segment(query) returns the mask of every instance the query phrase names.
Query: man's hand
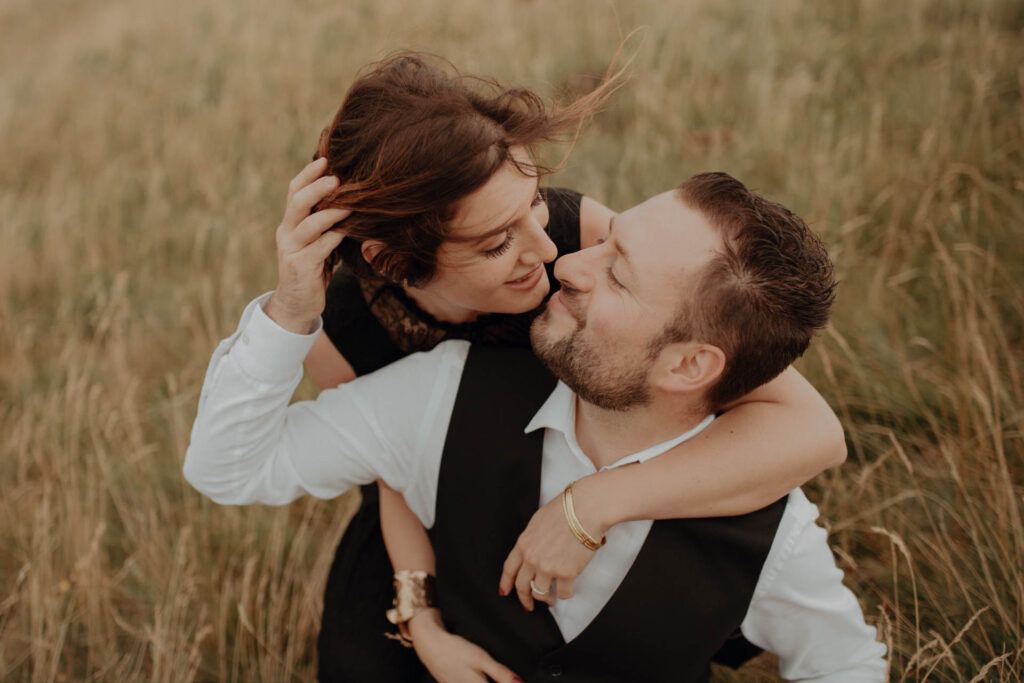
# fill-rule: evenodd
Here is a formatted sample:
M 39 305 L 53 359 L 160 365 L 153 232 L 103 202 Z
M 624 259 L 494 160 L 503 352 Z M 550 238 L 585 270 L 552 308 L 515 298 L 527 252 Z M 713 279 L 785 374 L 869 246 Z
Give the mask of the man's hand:
M 339 187 L 339 179 L 333 176 L 320 177 L 327 167 L 326 158 L 320 158 L 306 166 L 289 184 L 285 214 L 276 232 L 278 264 L 278 285 L 264 309 L 269 317 L 284 328 L 298 334 L 308 334 L 324 308 L 326 284 L 323 277 L 324 261 L 341 242 L 344 236 L 340 230 L 331 228 L 352 212 L 341 209 L 327 209 L 310 214 L 312 207 Z
M 429 609 L 417 614 L 408 624 L 417 656 L 439 683 L 486 683 L 491 680 L 501 683 L 522 683 L 522 679 L 509 669 L 495 661 L 481 648 L 463 638 L 449 633 L 444 627 L 437 609 Z
M 564 600 L 572 597 L 574 581 L 596 553 L 584 547 L 573 534 L 564 515 L 561 494 L 536 511 L 506 560 L 499 585 L 499 593 L 507 596 L 514 587 L 525 609 L 533 611 L 535 599 L 553 605 L 555 598 Z M 594 496 L 578 494 L 587 477 L 574 485 L 575 512 L 587 530 L 598 538 L 602 537 L 607 529 L 584 505 L 586 501 L 594 501 Z M 532 590 L 531 580 L 535 587 L 547 593 L 542 595 Z

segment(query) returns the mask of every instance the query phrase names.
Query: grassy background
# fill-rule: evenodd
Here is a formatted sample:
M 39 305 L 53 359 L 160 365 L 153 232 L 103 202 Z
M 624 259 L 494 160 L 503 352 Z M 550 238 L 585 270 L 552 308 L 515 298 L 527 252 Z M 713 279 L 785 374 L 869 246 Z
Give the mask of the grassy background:
M 893 680 L 1020 681 L 1024 667 L 1024 447 L 1021 427 L 1024 360 L 1024 5 L 1010 1 L 658 2 L 391 0 L 270 2 L 5 0 L 0 15 L 0 679 L 17 681 L 286 681 L 311 679 L 323 579 L 354 499 L 304 501 L 284 509 L 225 509 L 206 502 L 182 481 L 180 467 L 205 365 L 215 342 L 232 330 L 244 302 L 275 283 L 272 231 L 279 219 L 286 182 L 305 161 L 357 69 L 395 47 L 439 51 L 463 68 L 524 84 L 551 95 L 587 86 L 631 28 L 646 26 L 631 80 L 585 135 L 560 179 L 620 210 L 701 170 L 724 169 L 801 213 L 827 238 L 843 281 L 833 323 L 801 365 L 844 419 L 851 448 L 849 464 L 811 483 L 847 578 L 890 647 Z M 764 657 L 737 678 L 772 681 L 772 661 Z

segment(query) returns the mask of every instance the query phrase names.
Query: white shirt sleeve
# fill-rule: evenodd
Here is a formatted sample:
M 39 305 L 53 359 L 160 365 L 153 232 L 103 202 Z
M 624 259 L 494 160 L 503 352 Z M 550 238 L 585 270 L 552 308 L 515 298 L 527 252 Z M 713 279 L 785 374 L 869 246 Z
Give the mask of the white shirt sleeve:
M 828 544 L 826 531 L 816 524 L 819 509 L 797 488 L 790 495 L 786 510 L 741 628 L 742 633 L 752 643 L 779 656 L 780 674 L 784 679 L 825 683 L 877 683 L 887 680 L 886 647 L 877 640 L 876 629 L 866 624 L 861 608 L 854 594 L 842 583 L 843 573 L 837 566 Z
M 285 504 L 305 494 L 331 499 L 354 486 L 382 479 L 390 486 L 405 493 L 410 505 L 426 523 L 432 522 L 434 494 L 443 444 L 468 349 L 467 342 L 447 342 L 426 353 L 413 354 L 381 370 L 324 392 L 315 400 L 288 404 L 302 376 L 302 363 L 319 329 L 308 335 L 296 335 L 278 326 L 262 310 L 269 293 L 247 305 L 236 333 L 218 345 L 208 367 L 184 465 L 184 476 L 196 489 L 220 504 Z

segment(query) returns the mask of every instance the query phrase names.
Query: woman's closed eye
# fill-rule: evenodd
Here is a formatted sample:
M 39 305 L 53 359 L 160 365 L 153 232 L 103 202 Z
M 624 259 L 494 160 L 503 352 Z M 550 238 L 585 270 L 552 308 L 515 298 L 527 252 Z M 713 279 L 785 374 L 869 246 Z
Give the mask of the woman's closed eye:
M 514 239 L 514 233 L 510 230 L 505 232 L 505 239 L 500 245 L 494 248 L 484 251 L 484 255 L 488 258 L 496 258 L 507 252 L 511 245 Z
M 484 255 L 488 258 L 496 258 L 507 252 L 515 238 L 514 230 L 510 230 L 506 231 L 504 240 L 499 246 L 483 251 Z M 538 188 L 537 192 L 534 197 L 531 204 L 531 208 L 535 208 L 545 203 L 544 193 Z M 545 230 L 548 228 L 545 225 Z

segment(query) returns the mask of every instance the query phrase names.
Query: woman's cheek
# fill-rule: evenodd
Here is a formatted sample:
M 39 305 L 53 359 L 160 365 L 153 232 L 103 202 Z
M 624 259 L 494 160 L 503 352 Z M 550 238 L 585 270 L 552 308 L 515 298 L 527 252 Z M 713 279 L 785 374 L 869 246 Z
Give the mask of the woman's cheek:
M 515 261 L 510 259 L 510 252 L 497 259 L 484 259 L 472 272 L 469 282 L 478 290 L 491 291 L 498 288 L 512 276 L 508 274 L 514 267 Z
M 482 283 L 492 284 L 503 283 L 512 277 L 511 273 L 513 272 L 518 256 L 518 251 L 514 246 L 504 254 L 497 258 L 487 259 L 483 272 L 480 273 Z

